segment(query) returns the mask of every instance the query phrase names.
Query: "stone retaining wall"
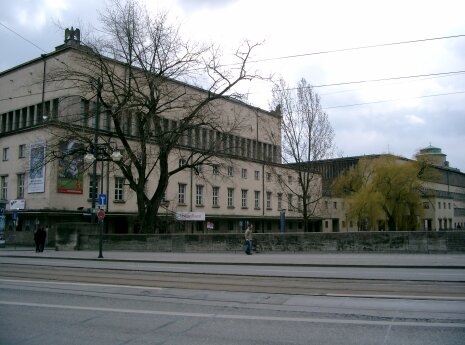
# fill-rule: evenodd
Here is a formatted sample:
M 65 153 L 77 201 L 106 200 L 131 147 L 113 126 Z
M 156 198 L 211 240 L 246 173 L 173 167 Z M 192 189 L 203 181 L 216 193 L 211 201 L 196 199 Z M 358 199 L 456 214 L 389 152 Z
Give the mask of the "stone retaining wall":
M 320 252 L 325 251 L 334 252 L 338 251 L 355 252 L 394 252 L 425 253 L 436 252 L 440 253 L 457 252 L 465 252 L 465 232 L 365 232 L 343 233 L 288 233 L 282 234 L 276 233 L 254 234 L 255 250 L 259 252 Z M 103 245 L 106 250 L 120 250 L 170 252 L 235 252 L 243 250 L 243 234 L 174 234 L 172 235 L 103 235 Z M 78 235 L 79 250 L 90 250 L 97 249 L 99 238 L 97 234 L 82 234 Z
M 334 252 L 340 251 L 353 252 L 395 252 L 424 253 L 435 252 L 442 253 L 465 252 L 465 231 L 411 232 L 398 231 L 400 232 L 368 232 L 334 233 L 254 233 L 254 242 L 257 252 L 321 252 L 325 251 Z M 226 234 L 184 234 L 120 235 L 112 234 L 103 236 L 103 244 L 104 250 L 115 250 L 169 252 L 234 252 L 243 251 L 243 234 Z M 99 238 L 97 225 L 74 223 L 59 224 L 56 229 L 50 229 L 47 239 L 47 247 L 53 246 L 60 250 L 97 250 Z M 6 231 L 6 246 L 20 245 L 33 246 L 33 232 L 10 232 Z

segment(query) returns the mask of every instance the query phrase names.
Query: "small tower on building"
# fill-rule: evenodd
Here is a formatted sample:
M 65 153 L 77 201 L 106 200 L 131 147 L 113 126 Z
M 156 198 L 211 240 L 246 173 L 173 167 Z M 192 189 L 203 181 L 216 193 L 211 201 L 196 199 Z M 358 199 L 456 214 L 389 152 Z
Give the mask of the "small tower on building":
M 447 155 L 443 153 L 441 149 L 430 145 L 427 147 L 419 150 L 419 151 L 415 156 L 416 160 L 421 161 L 427 161 L 427 162 L 436 166 L 445 167 L 449 167 L 449 163 L 446 159 Z

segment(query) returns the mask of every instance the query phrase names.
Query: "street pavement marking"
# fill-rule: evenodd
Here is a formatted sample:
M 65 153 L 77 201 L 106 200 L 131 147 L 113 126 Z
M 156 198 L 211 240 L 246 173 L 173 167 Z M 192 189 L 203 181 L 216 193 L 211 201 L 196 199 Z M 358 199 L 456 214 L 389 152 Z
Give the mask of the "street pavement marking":
M 142 289 L 147 290 L 155 290 L 159 291 L 164 289 L 160 287 L 152 287 L 140 286 L 126 285 L 104 284 L 90 283 L 68 282 L 47 281 L 31 280 L 24 280 L 4 279 L 0 279 L 0 282 L 28 283 L 37 284 L 44 284 L 67 285 L 85 286 L 94 287 L 101 287 L 124 288 Z
M 0 300 L 0 305 L 8 306 L 29 307 L 76 310 L 85 311 L 105 312 L 110 313 L 121 313 L 147 315 L 169 316 L 178 317 L 191 317 L 217 319 L 266 321 L 285 322 L 323 323 L 338 324 L 370 325 L 393 326 L 403 326 L 428 327 L 465 328 L 465 322 L 425 322 L 382 320 L 384 321 L 368 320 L 340 319 L 326 318 L 282 317 L 224 314 L 206 313 L 172 312 L 166 311 L 131 309 L 110 308 L 100 307 L 90 307 L 67 305 L 48 304 L 32 303 L 5 301 Z

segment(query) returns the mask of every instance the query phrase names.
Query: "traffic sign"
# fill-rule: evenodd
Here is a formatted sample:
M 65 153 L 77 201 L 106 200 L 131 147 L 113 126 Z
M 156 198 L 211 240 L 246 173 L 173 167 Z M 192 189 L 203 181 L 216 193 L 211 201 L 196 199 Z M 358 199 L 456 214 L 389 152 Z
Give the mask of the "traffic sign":
M 98 203 L 101 205 L 106 205 L 107 203 L 107 195 L 105 194 L 98 194 Z
M 103 210 L 99 210 L 97 213 L 97 217 L 101 220 L 103 220 L 105 217 L 105 211 Z

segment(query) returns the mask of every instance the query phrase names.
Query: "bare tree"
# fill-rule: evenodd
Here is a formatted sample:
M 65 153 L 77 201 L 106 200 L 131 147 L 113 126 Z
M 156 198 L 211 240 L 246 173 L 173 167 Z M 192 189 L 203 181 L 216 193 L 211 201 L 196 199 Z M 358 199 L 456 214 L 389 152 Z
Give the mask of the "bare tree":
M 259 77 L 246 71 L 246 64 L 252 51 L 258 45 L 245 42 L 234 54 L 238 62 L 233 68 L 221 64 L 219 50 L 212 46 L 194 44 L 183 40 L 177 27 L 170 25 L 166 14 L 152 15 L 135 1 L 114 0 L 101 16 L 103 27 L 102 35 L 87 42 L 85 47 L 75 54 L 72 61 L 52 72 L 50 78 L 56 82 L 71 83 L 88 99 L 93 99 L 95 111 L 89 110 L 89 116 L 102 114 L 112 123 L 106 130 L 98 132 L 98 138 L 92 140 L 95 133 L 83 130 L 76 121 L 68 121 L 67 125 L 61 124 L 66 136 L 75 138 L 88 145 L 95 141 L 108 144 L 115 139 L 119 147 L 123 149 L 123 159 L 116 163 L 118 168 L 137 197 L 138 220 L 142 232 L 157 232 L 157 217 L 170 177 L 185 169 L 193 169 L 202 164 L 211 164 L 213 157 L 228 151 L 227 135 L 240 129 L 240 119 L 232 114 L 225 116 L 221 109 L 225 102 L 237 102 L 239 95 L 233 93 L 238 83 Z M 184 164 L 173 164 L 173 154 L 180 158 Z
M 298 207 L 292 206 L 301 212 L 304 220 L 304 230 L 309 232 L 309 220 L 314 213 L 318 202 L 322 195 L 320 190 L 315 187 L 319 185 L 319 172 L 317 167 L 314 163 L 331 155 L 334 148 L 333 143 L 334 133 L 326 112 L 322 109 L 319 96 L 308 83 L 305 79 L 301 79 L 296 88 L 292 88 L 282 79 L 273 87 L 272 100 L 272 107 L 282 114 L 282 159 L 284 163 L 293 165 L 298 175 L 298 184 L 292 184 L 281 178 L 281 183 L 284 189 L 297 196 Z

